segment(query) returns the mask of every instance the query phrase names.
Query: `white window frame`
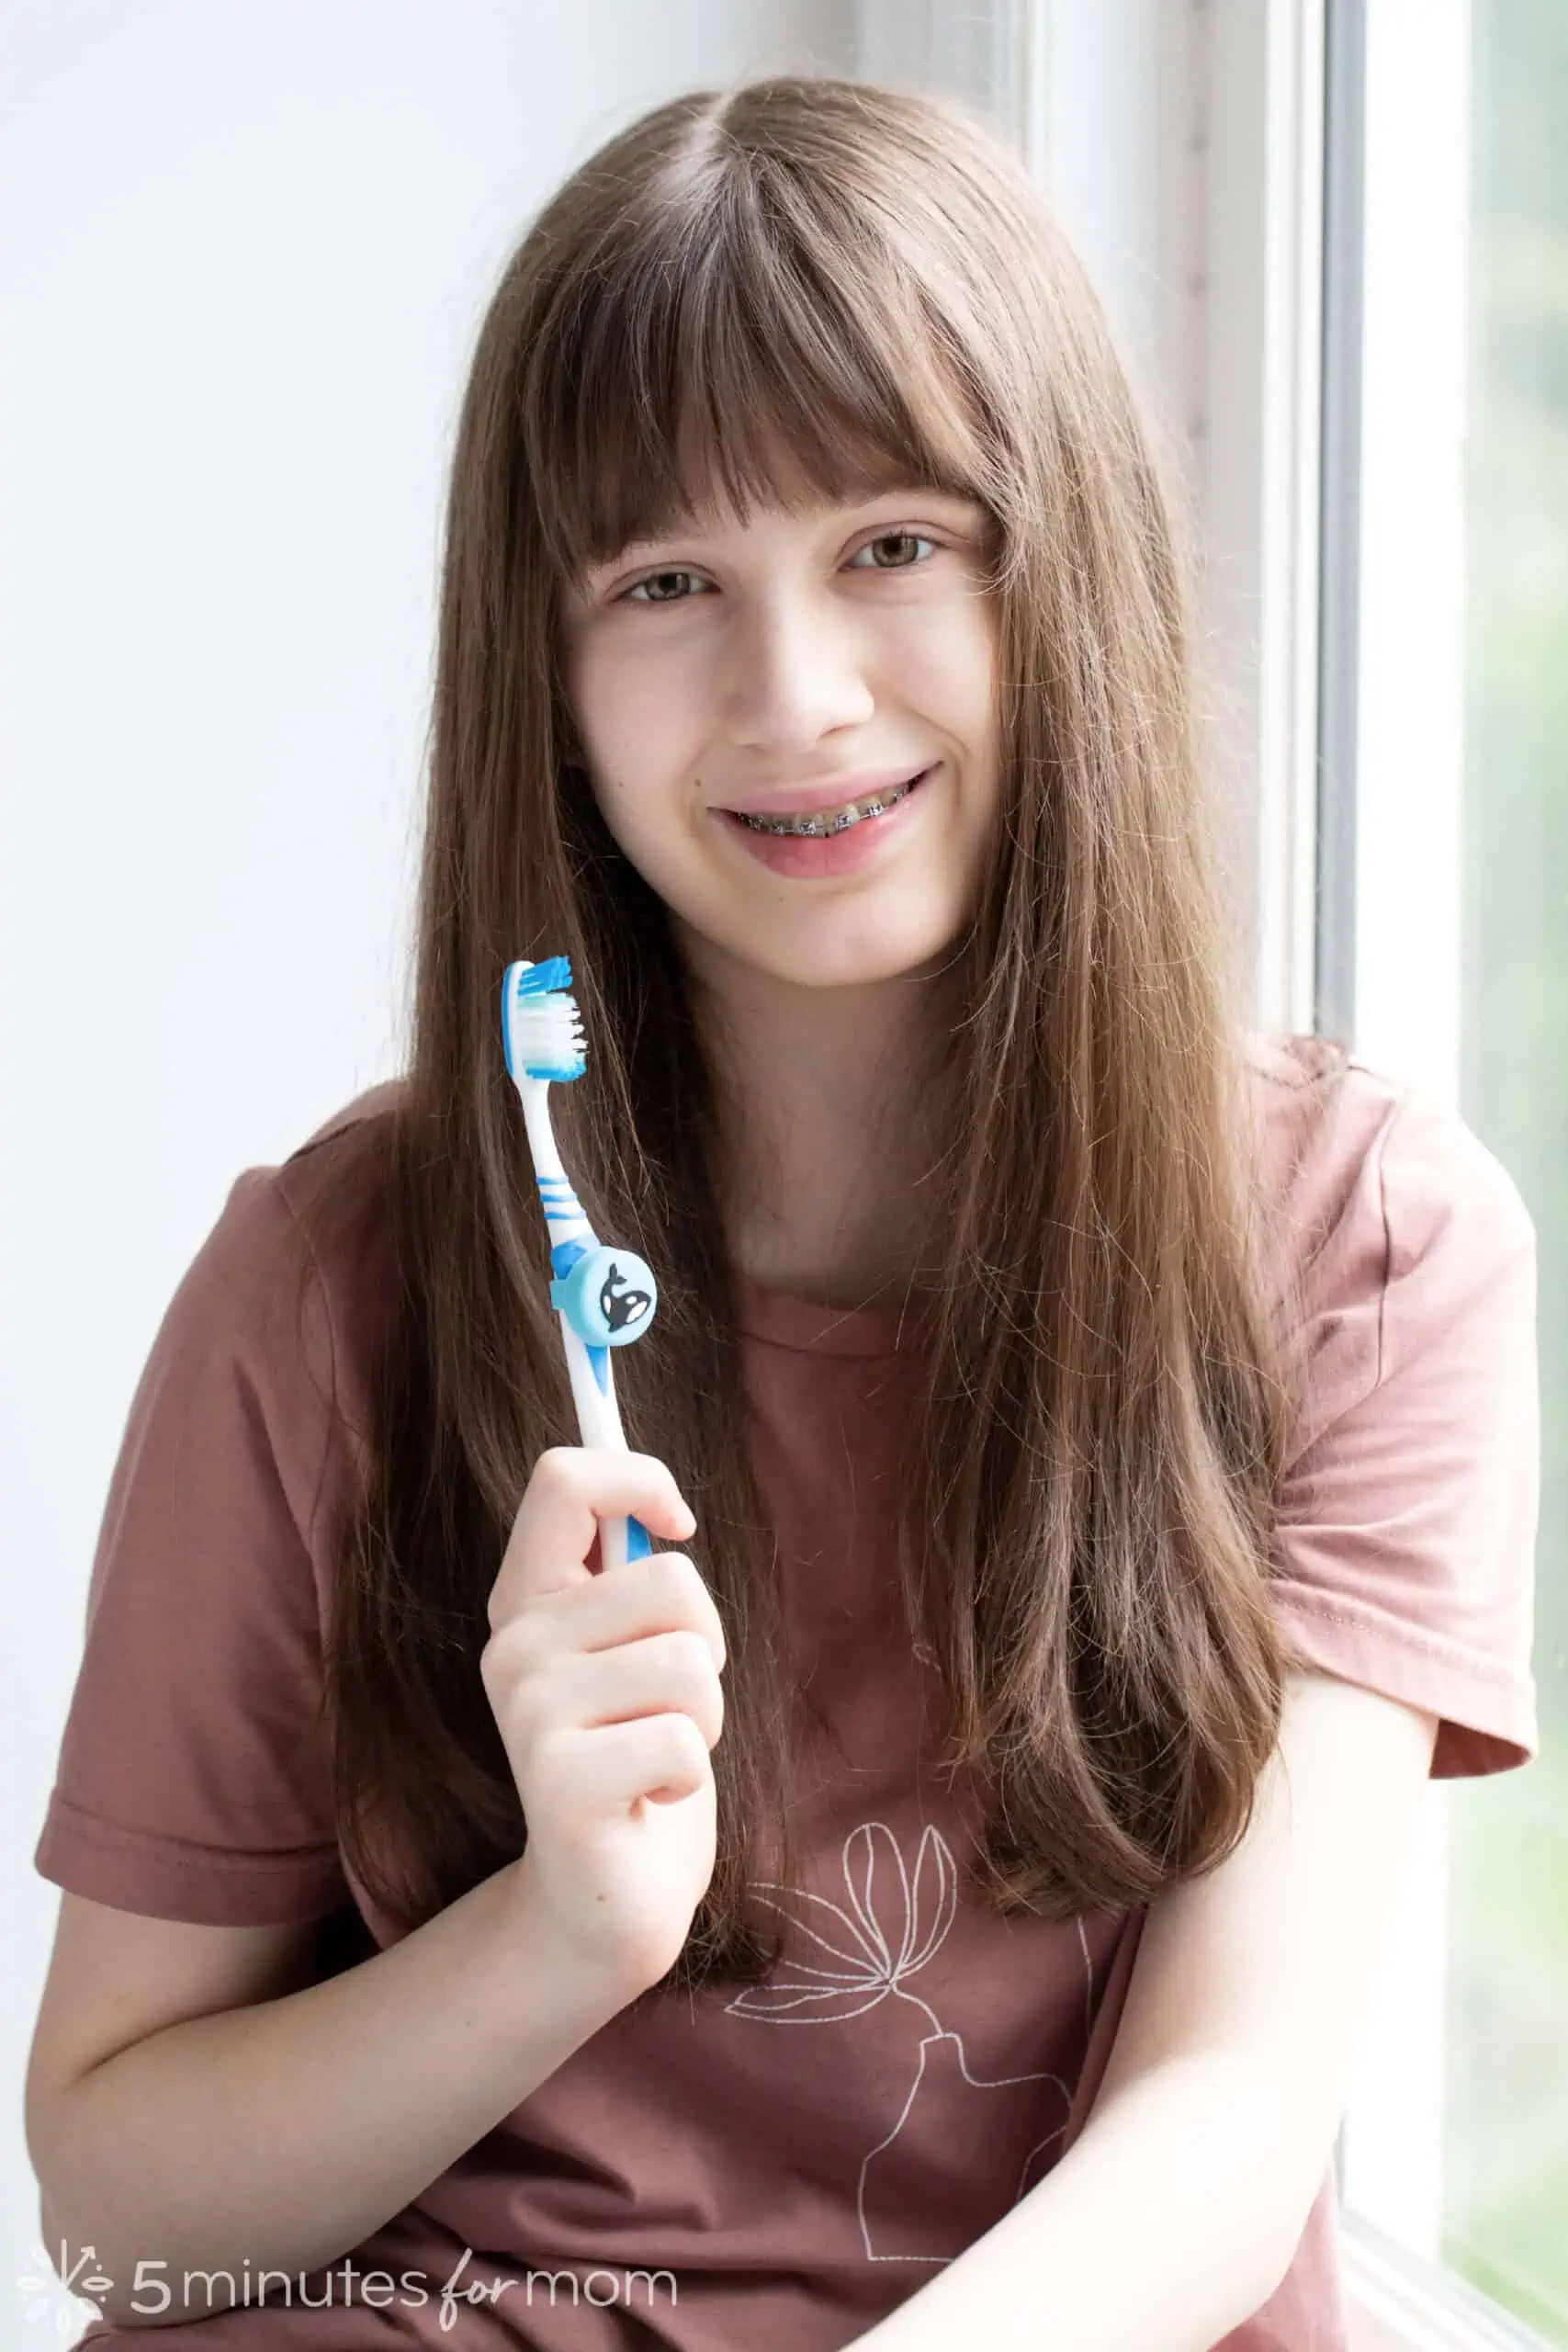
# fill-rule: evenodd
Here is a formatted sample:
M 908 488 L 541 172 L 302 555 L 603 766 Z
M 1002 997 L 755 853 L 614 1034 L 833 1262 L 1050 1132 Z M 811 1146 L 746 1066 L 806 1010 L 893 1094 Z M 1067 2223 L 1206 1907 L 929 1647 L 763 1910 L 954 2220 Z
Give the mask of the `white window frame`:
M 1353 697 L 1343 717 L 1354 744 L 1353 994 L 1355 1046 L 1366 1061 L 1457 1103 L 1460 1064 L 1460 825 L 1463 735 L 1463 472 L 1469 232 L 1469 0 L 1374 0 L 1364 14 L 1359 517 Z M 1441 2259 L 1450 1791 L 1435 1782 L 1396 1936 L 1382 1980 L 1342 2146 L 1342 2190 L 1347 2207 L 1433 2265 Z
M 1045 185 L 1100 288 L 1140 392 L 1188 454 L 1205 548 L 1202 623 L 1219 671 L 1229 724 L 1215 748 L 1233 787 L 1235 879 L 1252 924 L 1257 1018 L 1266 1027 L 1338 1034 L 1371 1066 L 1455 1103 L 1460 1074 L 1460 822 L 1463 733 L 1463 444 L 1467 316 L 1470 0 L 859 0 L 857 71 L 955 91 L 1010 137 Z M 1450 1786 L 1430 1783 L 1336 2153 L 1358 2351 L 1540 2345 L 1440 2261 Z

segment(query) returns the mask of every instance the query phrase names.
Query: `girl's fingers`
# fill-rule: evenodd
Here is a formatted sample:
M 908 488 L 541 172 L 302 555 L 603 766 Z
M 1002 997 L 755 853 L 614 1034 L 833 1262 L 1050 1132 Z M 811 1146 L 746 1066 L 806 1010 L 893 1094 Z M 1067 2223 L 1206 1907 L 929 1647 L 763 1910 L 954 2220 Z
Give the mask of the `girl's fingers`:
M 667 1466 L 653 1455 L 600 1448 L 561 1447 L 547 1449 L 536 1462 L 518 1510 L 488 1606 L 491 1629 L 506 1622 L 527 1599 L 578 1585 L 591 1577 L 588 1562 L 601 1519 L 634 1513 L 652 1535 L 681 1542 L 694 1532 L 695 1521 Z
M 560 1812 L 594 1823 L 613 1817 L 642 1797 L 666 1804 L 694 1793 L 711 1780 L 707 1747 L 699 1726 L 684 1713 L 670 1712 L 633 1719 L 585 1732 L 568 1731 L 557 1736 L 541 1753 L 539 1776 L 547 1795 L 554 1798 Z

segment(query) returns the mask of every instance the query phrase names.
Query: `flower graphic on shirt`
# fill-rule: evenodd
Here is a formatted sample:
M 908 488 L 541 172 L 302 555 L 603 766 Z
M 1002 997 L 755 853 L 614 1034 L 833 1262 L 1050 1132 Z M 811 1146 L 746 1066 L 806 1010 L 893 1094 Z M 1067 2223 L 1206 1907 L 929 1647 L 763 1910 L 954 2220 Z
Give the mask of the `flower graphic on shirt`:
M 1016 2204 L 1049 2167 L 1043 2159 L 1066 2130 L 1072 2092 L 1055 2075 L 1043 2071 L 987 2081 L 971 2073 L 960 2033 L 944 2029 L 934 2010 L 909 1984 L 942 1946 L 953 1919 L 957 1900 L 957 1871 L 947 1840 L 934 1825 L 925 1825 L 912 1875 L 889 1826 L 875 1820 L 859 1825 L 843 1840 L 840 1860 L 847 1900 L 842 1905 L 806 1889 L 782 1889 L 773 1882 L 750 1882 L 754 1893 L 792 1924 L 804 1949 L 786 1953 L 767 1983 L 743 1988 L 726 2007 L 727 2013 L 773 2025 L 826 2026 L 848 2021 L 891 1998 L 910 2003 L 929 2023 L 890 2129 L 861 2161 L 856 2205 L 866 2260 L 947 2263 L 964 2246 L 937 2252 L 897 2245 L 905 2199 L 895 2188 L 901 2170 L 897 2143 L 921 2099 L 938 2105 L 945 2125 L 976 2132 L 986 2147 L 994 2147 L 1010 2111 L 1017 2120 L 1016 2092 L 1027 2086 L 1047 2086 L 1059 2098 L 1060 2121 L 1021 2152 L 1011 2201 Z M 1077 1927 L 1091 1996 L 1092 1962 L 1081 1922 Z M 1036 2112 L 1043 2094 L 1035 2088 L 1027 2105 Z
M 75 2343 L 87 2322 L 100 2313 L 92 2294 L 106 2292 L 112 2282 L 96 2270 L 96 2249 L 86 2246 L 70 2272 L 76 2287 L 68 2286 L 58 2274 L 43 2246 L 36 2243 L 29 2248 L 25 2267 L 16 2278 L 16 2289 L 22 2301 L 24 2323 L 30 2327 L 51 2330 L 64 2343 Z

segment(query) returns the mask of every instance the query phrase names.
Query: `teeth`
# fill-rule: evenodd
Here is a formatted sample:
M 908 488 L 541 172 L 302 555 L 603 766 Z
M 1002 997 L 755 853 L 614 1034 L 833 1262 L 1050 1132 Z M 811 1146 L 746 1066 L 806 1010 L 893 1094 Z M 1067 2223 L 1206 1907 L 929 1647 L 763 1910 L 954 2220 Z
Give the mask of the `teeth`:
M 847 803 L 839 808 L 795 817 L 770 817 L 735 812 L 748 826 L 769 833 L 817 837 L 847 830 L 866 817 L 879 815 L 905 797 L 917 779 L 904 785 L 867 797 L 861 801 Z

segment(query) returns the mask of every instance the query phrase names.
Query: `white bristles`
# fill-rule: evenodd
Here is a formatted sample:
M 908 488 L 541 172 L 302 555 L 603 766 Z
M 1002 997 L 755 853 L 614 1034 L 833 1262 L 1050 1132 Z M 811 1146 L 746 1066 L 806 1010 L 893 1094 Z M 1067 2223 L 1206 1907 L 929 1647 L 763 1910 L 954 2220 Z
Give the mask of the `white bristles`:
M 567 990 L 542 990 L 534 995 L 518 987 L 509 990 L 504 1007 L 509 1060 L 514 1078 L 534 1077 L 551 1081 L 569 1081 L 582 1074 L 586 1065 L 586 1036 L 576 1000 Z

